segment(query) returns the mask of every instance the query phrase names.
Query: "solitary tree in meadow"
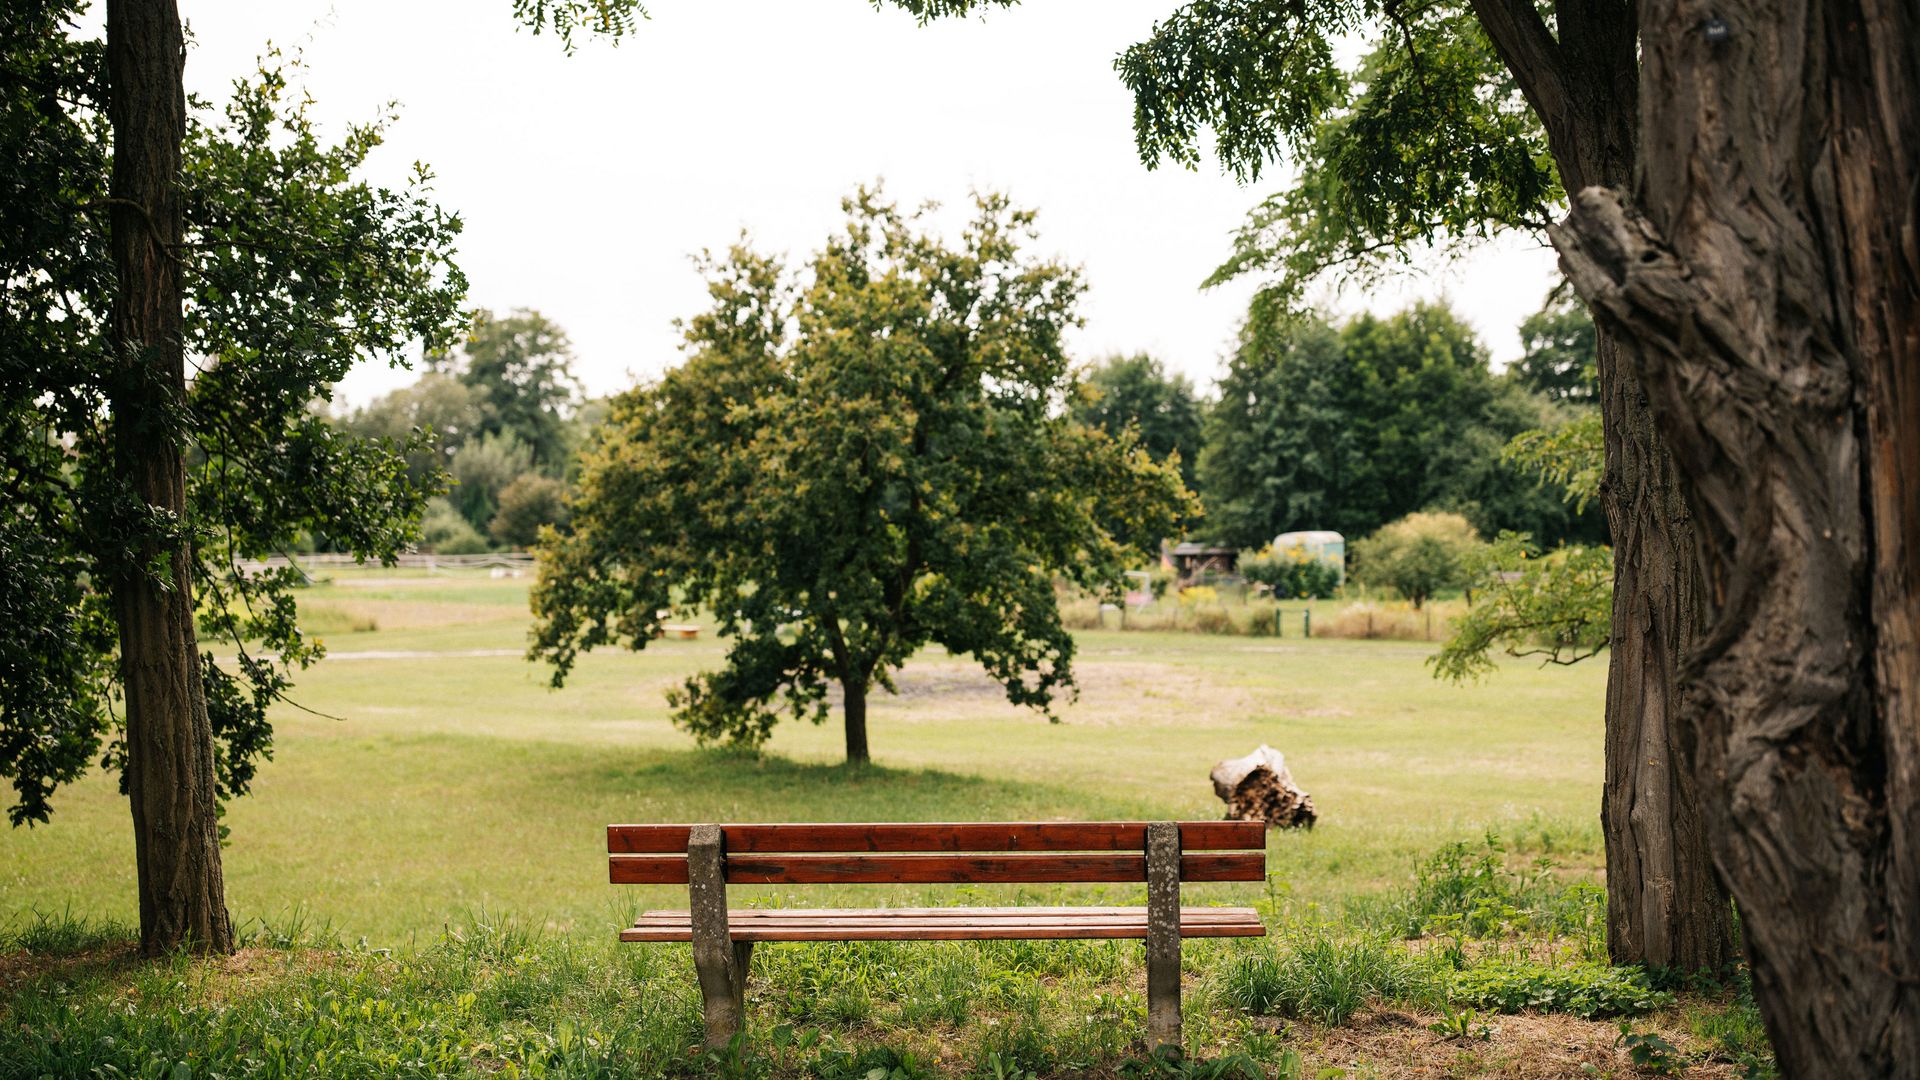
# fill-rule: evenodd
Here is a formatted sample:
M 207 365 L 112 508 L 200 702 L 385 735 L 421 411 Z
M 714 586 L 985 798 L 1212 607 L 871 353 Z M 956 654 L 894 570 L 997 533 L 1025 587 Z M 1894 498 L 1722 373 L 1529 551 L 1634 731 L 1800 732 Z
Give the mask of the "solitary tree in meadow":
M 584 457 L 571 524 L 545 537 L 532 604 L 538 620 L 531 656 L 550 660 L 559 686 L 584 650 L 617 641 L 644 649 L 666 618 L 708 611 L 730 646 L 722 669 L 692 678 L 673 697 L 679 723 L 700 738 L 758 744 L 783 714 L 820 722 L 829 715 L 828 687 L 840 688 L 848 762 L 868 761 L 867 704 L 873 689 L 892 689 L 891 673 L 929 642 L 976 659 L 1016 703 L 1045 709 L 1072 683 L 1073 640 L 1058 618 L 1056 579 L 1105 592 L 1192 507 L 1176 470 L 1131 441 L 1070 420 L 1063 409 L 1076 387 L 1062 341 L 1083 287 L 1072 269 L 1024 255 L 1034 216 L 985 196 L 956 245 L 921 229 L 919 218 L 864 192 L 846 203 L 847 223 L 793 280 L 777 262 L 738 246 L 707 266 L 712 307 L 686 325 L 686 362 L 655 383 L 621 395 Z

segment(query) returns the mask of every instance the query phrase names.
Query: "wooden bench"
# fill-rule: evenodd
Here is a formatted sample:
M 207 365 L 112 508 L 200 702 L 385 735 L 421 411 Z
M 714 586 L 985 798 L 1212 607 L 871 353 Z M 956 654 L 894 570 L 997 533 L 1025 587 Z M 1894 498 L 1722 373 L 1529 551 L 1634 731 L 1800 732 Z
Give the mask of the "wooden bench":
M 1054 823 L 609 825 L 610 879 L 613 884 L 688 884 L 689 910 L 647 910 L 619 939 L 638 942 L 691 942 L 703 998 L 708 1047 L 724 1047 L 743 1026 L 745 984 L 754 943 L 873 940 L 1142 939 L 1146 940 L 1148 1036 L 1151 1047 L 1180 1047 L 1180 939 L 1263 936 L 1266 928 L 1250 907 L 1181 907 L 1181 881 L 1263 881 L 1265 874 L 1265 824 L 1255 821 Z M 725 887 L 730 884 L 1142 883 L 1147 883 L 1147 906 L 1043 907 L 978 907 L 728 910 Z

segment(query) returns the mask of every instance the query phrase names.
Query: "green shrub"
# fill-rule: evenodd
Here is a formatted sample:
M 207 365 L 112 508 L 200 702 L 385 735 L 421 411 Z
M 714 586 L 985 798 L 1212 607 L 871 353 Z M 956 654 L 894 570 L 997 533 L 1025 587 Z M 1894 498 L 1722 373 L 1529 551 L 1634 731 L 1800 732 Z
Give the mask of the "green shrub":
M 1450 993 L 1454 1002 L 1510 1013 L 1531 1009 L 1572 1014 L 1586 1019 L 1638 1015 L 1673 1004 L 1671 995 L 1651 988 L 1643 970 L 1596 963 L 1578 963 L 1556 966 L 1537 963 L 1494 961 L 1475 965 L 1454 974 Z
M 1388 524 L 1354 544 L 1355 574 L 1365 584 L 1393 588 L 1416 608 L 1440 591 L 1462 587 L 1483 543 L 1466 518 L 1456 513 L 1413 513 Z
M 1478 843 L 1456 842 L 1443 845 L 1417 869 L 1415 884 L 1398 912 L 1398 930 L 1409 937 L 1438 930 L 1478 939 L 1523 930 L 1561 935 L 1592 934 L 1598 932 L 1606 898 L 1599 887 L 1587 882 L 1562 882 L 1554 873 L 1552 859 L 1536 858 L 1522 872 L 1508 868 L 1505 848 L 1498 836 L 1490 832 Z
M 442 497 L 436 497 L 428 502 L 421 524 L 423 544 L 437 554 L 472 554 L 483 553 L 490 550 L 486 540 L 448 500 Z
M 535 473 L 524 473 L 510 482 L 499 493 L 497 511 L 489 523 L 489 533 L 496 542 L 515 549 L 526 549 L 534 543 L 542 526 L 565 523 L 569 515 L 566 485 L 556 479 Z
M 1340 572 L 1338 568 L 1300 548 L 1276 550 L 1270 545 L 1261 549 L 1244 551 L 1240 555 L 1237 564 L 1238 571 L 1249 581 L 1268 586 L 1275 597 L 1287 599 L 1315 598 L 1320 599 L 1332 597 L 1340 586 Z

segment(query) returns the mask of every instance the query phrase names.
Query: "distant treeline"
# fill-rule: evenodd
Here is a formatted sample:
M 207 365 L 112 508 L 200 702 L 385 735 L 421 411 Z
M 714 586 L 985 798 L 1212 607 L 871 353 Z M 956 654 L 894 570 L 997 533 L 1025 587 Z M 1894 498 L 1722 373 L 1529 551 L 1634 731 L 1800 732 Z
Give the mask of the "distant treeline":
M 1422 509 L 1456 512 L 1488 538 L 1508 530 L 1530 534 L 1541 547 L 1606 541 L 1604 519 L 1594 507 L 1576 508 L 1532 472 L 1504 460 L 1501 450 L 1522 431 L 1554 428 L 1592 409 L 1593 326 L 1577 302 L 1552 303 L 1521 326 L 1524 356 L 1498 374 L 1471 328 L 1444 303 L 1425 303 L 1386 317 L 1362 315 L 1338 325 L 1324 318 L 1250 315 L 1211 398 L 1151 355 L 1116 356 L 1091 364 L 1068 408 L 1076 419 L 1114 433 L 1130 430 L 1156 460 L 1178 455 L 1183 478 L 1201 496 L 1205 514 L 1190 524 L 1193 538 L 1256 550 L 1282 531 L 1328 528 L 1358 538 Z M 606 413 L 605 401 L 582 397 L 566 332 L 534 310 L 498 315 L 482 310 L 459 348 L 429 357 L 421 379 L 336 420 L 356 434 L 405 442 L 419 432 L 407 462 L 417 481 L 443 475 L 448 489 L 432 501 L 422 525 L 424 546 L 448 554 L 527 547 L 543 524 L 564 523 L 576 453 Z
M 1330 529 L 1357 538 L 1410 513 L 1427 510 L 1459 512 L 1485 537 L 1507 530 L 1528 533 L 1542 546 L 1605 542 L 1605 522 L 1596 508 L 1576 509 L 1534 473 L 1503 460 L 1502 451 L 1514 435 L 1559 426 L 1592 408 L 1592 323 L 1576 302 L 1553 303 L 1521 326 L 1525 355 L 1501 374 L 1490 369 L 1487 351 L 1464 322 L 1443 303 L 1421 304 L 1392 316 L 1361 315 L 1338 326 L 1324 319 L 1250 315 L 1211 401 L 1149 356 L 1114 357 L 1092 366 L 1071 409 L 1082 421 L 1114 432 L 1131 427 L 1156 458 L 1178 453 L 1183 473 L 1202 499 L 1206 514 L 1193 524 L 1193 537 L 1227 546 L 1257 549 L 1285 530 Z

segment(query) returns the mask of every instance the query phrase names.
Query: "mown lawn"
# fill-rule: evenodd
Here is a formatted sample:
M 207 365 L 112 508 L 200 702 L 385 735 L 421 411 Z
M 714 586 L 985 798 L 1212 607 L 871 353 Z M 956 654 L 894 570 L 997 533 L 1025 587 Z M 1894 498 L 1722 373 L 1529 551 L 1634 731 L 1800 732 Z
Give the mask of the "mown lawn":
M 607 886 L 602 828 L 611 821 L 1208 818 L 1219 814 L 1206 774 L 1214 762 L 1266 742 L 1282 750 L 1321 811 L 1318 828 L 1271 838 L 1268 885 L 1191 887 L 1194 900 L 1262 904 L 1277 935 L 1266 942 L 1190 945 L 1189 1044 L 1212 1057 L 1252 1050 L 1266 1072 L 1337 1067 L 1411 1076 L 1436 1061 L 1456 1075 L 1545 1075 L 1527 1039 L 1591 1044 L 1601 1063 L 1627 1060 L 1611 1022 L 1558 1016 L 1510 1018 L 1492 1039 L 1427 1031 L 1458 1003 L 1525 1000 L 1456 981 L 1475 964 L 1587 964 L 1598 958 L 1596 872 L 1603 668 L 1506 665 L 1493 681 L 1462 689 L 1431 680 L 1427 644 L 1082 632 L 1079 700 L 1059 708 L 1059 724 L 1011 706 L 967 663 L 935 651 L 919 656 L 871 713 L 875 768 L 842 767 L 837 729 L 784 725 L 762 755 L 698 748 L 669 722 L 663 691 L 722 655 L 710 639 L 590 655 L 563 691 L 524 658 L 526 580 L 359 573 L 311 590 L 304 610 L 335 655 L 300 679 L 298 709 L 278 712 L 276 756 L 226 818 L 229 902 L 257 946 L 237 961 L 140 968 L 108 942 L 136 913 L 125 803 L 103 776 L 62 793 L 51 825 L 0 833 L 0 920 L 16 946 L 0 969 L 1 1053 L 55 1071 L 114 1062 L 99 1037 L 157 1060 L 217 1037 L 194 1017 L 217 1001 L 226 1075 L 274 1075 L 266 1046 L 297 1065 L 288 1037 L 397 1047 L 385 1032 L 414 1030 L 419 1045 L 388 1058 L 341 1056 L 318 1072 L 644 1074 L 683 1069 L 868 1076 L 884 1046 L 940 1073 L 1114 1071 L 1139 1033 L 1137 944 L 772 947 L 756 956 L 756 1028 L 797 1042 L 753 1044 L 729 1064 L 686 1058 L 699 1013 L 683 946 L 614 947 L 610 935 L 641 907 L 684 905 L 683 889 Z M 1481 880 L 1473 902 L 1516 912 L 1461 932 L 1444 963 L 1428 920 L 1452 909 L 1421 898 L 1415 871 L 1438 849 L 1494 831 L 1510 868 L 1551 857 L 1556 874 Z M 1035 901 L 1140 900 L 1142 887 L 957 889 L 917 887 L 737 889 L 735 902 L 946 902 L 1015 895 Z M 1746 1016 L 1714 996 L 1640 1002 L 1707 1075 L 1730 1074 L 1720 1036 L 1693 1031 Z M 1302 997 L 1253 992 L 1263 963 L 1272 979 L 1331 983 L 1359 999 L 1318 1018 Z M 128 1000 L 171 1003 L 177 1046 L 115 1009 Z M 1386 960 L 1352 960 L 1380 977 L 1341 979 L 1340 950 L 1373 941 Z M 93 1050 L 68 1060 L 45 1051 L 90 1039 Z M 1287 974 L 1286 956 L 1332 957 Z M 1368 1016 L 1405 1015 L 1369 1037 Z

